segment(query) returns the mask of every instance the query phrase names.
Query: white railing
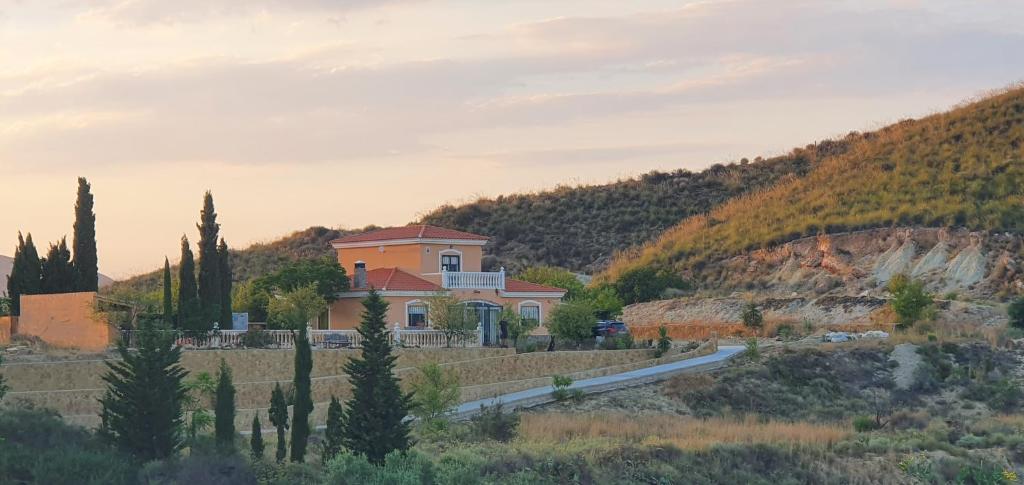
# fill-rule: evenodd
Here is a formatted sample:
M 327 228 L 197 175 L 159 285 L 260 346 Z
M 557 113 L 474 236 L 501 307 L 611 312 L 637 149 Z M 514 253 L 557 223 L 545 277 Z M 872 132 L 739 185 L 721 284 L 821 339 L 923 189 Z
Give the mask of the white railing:
M 442 271 L 442 286 L 447 289 L 505 289 L 505 272 L 503 267 L 499 272 L 454 272 Z
M 186 349 L 274 348 L 293 348 L 298 333 L 287 330 L 269 330 L 255 331 L 247 338 L 247 332 L 240 330 L 225 330 L 217 332 L 187 332 L 175 331 L 175 344 Z M 388 331 L 389 343 L 398 347 L 412 347 L 441 348 L 447 346 L 444 332 L 432 329 L 402 329 L 397 327 Z M 311 344 L 318 348 L 356 348 L 361 346 L 362 336 L 355 330 L 312 330 L 309 334 Z M 477 335 L 473 335 L 463 341 L 456 337 L 450 344 L 454 347 L 476 347 L 480 345 Z M 121 331 L 121 338 L 131 349 L 137 346 L 138 331 L 134 330 Z

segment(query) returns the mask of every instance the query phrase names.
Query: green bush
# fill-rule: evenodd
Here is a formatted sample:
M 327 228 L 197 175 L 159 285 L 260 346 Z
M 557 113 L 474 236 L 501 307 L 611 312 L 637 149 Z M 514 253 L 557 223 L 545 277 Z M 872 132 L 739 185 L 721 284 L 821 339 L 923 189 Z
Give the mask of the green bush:
M 571 301 L 556 306 L 549 316 L 547 323 L 548 329 L 553 336 L 566 341 L 574 342 L 577 346 L 583 341 L 592 336 L 592 329 L 597 320 L 589 303 L 577 301 Z
M 875 418 L 870 416 L 858 416 L 854 418 L 852 423 L 855 431 L 860 432 L 867 432 L 876 430 L 880 428 Z
M 582 398 L 583 394 L 582 390 L 578 389 L 569 389 L 573 382 L 573 379 L 567 376 L 557 375 L 552 376 L 554 392 L 553 390 L 552 396 L 558 401 L 563 401 L 571 399 L 578 400 Z
M 933 306 L 932 296 L 925 292 L 923 282 L 913 279 L 901 274 L 894 276 L 887 287 L 892 295 L 890 305 L 897 317 L 897 324 L 903 328 L 909 327 L 926 316 L 933 316 L 933 313 L 926 311 Z
M 263 331 L 257 328 L 253 328 L 246 331 L 241 337 L 241 345 L 246 348 L 262 349 L 271 346 L 274 342 L 274 340 L 270 333 Z
M 666 354 L 671 347 L 671 340 L 668 336 L 667 327 L 663 324 L 659 326 L 658 332 L 659 336 L 657 342 L 655 353 L 655 357 L 659 358 Z
M 345 452 L 338 455 L 326 464 L 325 473 L 325 483 L 341 485 L 410 485 L 433 484 L 435 472 L 433 463 L 428 457 L 414 450 L 405 452 L 394 451 L 386 455 L 383 466 L 377 466 L 371 463 L 363 456 Z
M 1009 323 L 1013 327 L 1019 329 L 1024 329 L 1024 297 L 1018 297 L 1012 301 L 1008 308 Z
M 488 407 L 481 405 L 479 413 L 470 419 L 470 425 L 471 433 L 477 440 L 492 440 L 502 442 L 506 442 L 515 437 L 516 432 L 519 422 L 519 416 L 515 413 L 504 413 L 500 401 L 498 404 Z
M 745 346 L 745 356 L 752 361 L 756 362 L 756 361 L 760 360 L 759 343 L 757 337 L 751 337 L 746 340 Z

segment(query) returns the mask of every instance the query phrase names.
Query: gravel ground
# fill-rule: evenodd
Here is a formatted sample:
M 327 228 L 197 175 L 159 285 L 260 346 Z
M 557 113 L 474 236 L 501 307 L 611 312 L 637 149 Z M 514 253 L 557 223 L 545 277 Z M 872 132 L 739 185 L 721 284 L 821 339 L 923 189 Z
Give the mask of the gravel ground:
M 897 387 L 903 389 L 909 389 L 914 381 L 914 374 L 918 366 L 922 361 L 921 357 L 917 352 L 917 346 L 913 344 L 905 343 L 896 346 L 890 355 L 890 359 L 895 360 L 899 365 L 893 372 L 893 378 Z

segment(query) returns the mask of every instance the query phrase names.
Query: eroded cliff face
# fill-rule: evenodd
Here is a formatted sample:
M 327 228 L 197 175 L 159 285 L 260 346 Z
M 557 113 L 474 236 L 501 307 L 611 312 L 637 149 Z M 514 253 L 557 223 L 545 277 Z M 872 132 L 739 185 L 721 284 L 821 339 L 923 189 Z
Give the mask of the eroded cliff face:
M 939 294 L 955 293 L 973 298 L 992 299 L 1024 291 L 1024 278 L 1021 261 L 1022 237 L 1016 234 L 971 232 L 963 229 L 921 228 L 887 228 L 820 236 L 796 240 L 771 249 L 760 250 L 721 261 L 695 277 L 703 280 L 702 287 L 728 291 L 749 291 L 772 296 L 790 296 L 794 293 L 801 296 L 843 295 L 882 296 L 887 284 L 896 274 L 907 274 L 923 281 L 929 291 Z

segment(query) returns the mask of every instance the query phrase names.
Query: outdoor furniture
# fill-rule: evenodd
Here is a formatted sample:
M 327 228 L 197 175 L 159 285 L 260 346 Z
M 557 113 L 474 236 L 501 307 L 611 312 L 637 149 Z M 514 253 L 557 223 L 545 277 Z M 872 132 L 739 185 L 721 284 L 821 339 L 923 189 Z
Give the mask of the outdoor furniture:
M 324 348 L 348 348 L 352 346 L 351 338 L 346 334 L 336 334 L 335 333 L 324 335 L 323 344 Z

